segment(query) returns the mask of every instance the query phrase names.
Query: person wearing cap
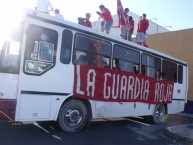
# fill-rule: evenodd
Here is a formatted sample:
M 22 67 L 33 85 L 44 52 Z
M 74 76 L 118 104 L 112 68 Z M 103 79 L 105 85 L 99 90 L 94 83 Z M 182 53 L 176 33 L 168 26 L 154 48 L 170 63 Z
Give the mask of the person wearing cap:
M 143 14 L 142 17 L 143 18 L 139 20 L 138 25 L 137 33 L 136 38 L 137 44 L 144 45 L 142 46 L 148 47 L 146 44 L 146 32 L 149 26 L 149 23 L 147 19 L 146 18 L 146 14 Z
M 99 8 L 101 12 L 97 11 L 96 13 L 102 18 L 103 18 L 105 23 L 104 24 L 104 29 L 105 27 L 104 31 L 108 34 L 110 33 L 110 30 L 113 24 L 113 21 L 111 13 L 109 10 L 110 9 L 107 9 L 104 5 L 100 5 Z
M 91 15 L 90 13 L 86 13 L 86 18 L 83 18 L 79 17 L 78 20 L 78 24 L 88 27 L 92 28 L 92 24 L 89 19 L 90 19 Z

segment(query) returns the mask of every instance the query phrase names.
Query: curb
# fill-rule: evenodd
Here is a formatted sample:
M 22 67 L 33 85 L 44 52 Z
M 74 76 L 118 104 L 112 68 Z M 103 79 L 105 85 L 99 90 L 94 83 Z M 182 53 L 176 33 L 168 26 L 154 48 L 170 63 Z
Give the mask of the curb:
M 177 114 L 177 115 L 186 117 L 193 118 L 193 114 L 181 113 Z
M 171 138 L 175 139 L 179 141 L 187 144 L 188 145 L 193 145 L 193 139 L 190 138 L 179 134 L 172 130 L 172 128 L 175 128 L 173 127 L 168 127 L 165 129 L 164 130 L 165 135 L 166 135 Z M 175 127 L 177 127 L 176 125 Z

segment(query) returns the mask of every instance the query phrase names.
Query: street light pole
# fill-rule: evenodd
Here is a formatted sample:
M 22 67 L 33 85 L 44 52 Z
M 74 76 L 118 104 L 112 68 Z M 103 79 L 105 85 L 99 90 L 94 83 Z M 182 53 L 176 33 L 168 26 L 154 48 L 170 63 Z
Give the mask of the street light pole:
M 167 26 L 164 26 L 164 28 L 165 28 L 169 27 L 171 30 L 171 25 Z M 167 30 L 168 30 L 168 29 L 167 28 Z
M 158 34 L 158 25 L 159 24 L 155 23 L 157 27 L 156 26 L 156 31 Z M 157 18 L 153 18 L 149 19 L 150 21 L 155 20 L 157 21 Z
M 155 20 L 157 21 L 157 18 L 153 18 L 149 19 L 150 21 Z

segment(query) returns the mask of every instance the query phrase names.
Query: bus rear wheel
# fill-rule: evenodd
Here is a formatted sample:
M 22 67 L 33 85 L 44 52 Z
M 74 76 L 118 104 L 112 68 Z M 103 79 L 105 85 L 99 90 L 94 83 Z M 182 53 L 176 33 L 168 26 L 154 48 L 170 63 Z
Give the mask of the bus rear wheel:
M 166 110 L 164 106 L 165 105 L 156 105 L 152 116 L 152 120 L 154 124 L 159 124 L 164 123 L 167 121 L 166 117 L 167 119 L 166 114 Z
M 58 123 L 62 130 L 66 132 L 76 132 L 82 129 L 85 125 L 87 121 L 87 116 L 88 112 L 86 107 L 84 103 L 82 101 L 78 100 L 71 100 L 63 104 L 60 110 L 58 118 Z

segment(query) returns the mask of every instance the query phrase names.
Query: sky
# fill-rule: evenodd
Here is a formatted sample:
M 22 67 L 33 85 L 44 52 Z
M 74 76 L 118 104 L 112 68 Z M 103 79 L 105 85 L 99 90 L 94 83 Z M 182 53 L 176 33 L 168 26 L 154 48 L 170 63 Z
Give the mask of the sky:
M 193 0 L 121 0 L 124 8 L 129 8 L 133 12 L 139 15 L 146 13 L 147 15 L 147 19 L 153 19 L 152 21 L 162 26 L 172 26 L 167 28 L 171 31 L 179 30 L 184 29 L 193 28 L 193 16 L 190 15 L 193 14 Z M 65 19 L 77 23 L 77 17 L 84 17 L 87 12 L 91 13 L 91 21 L 98 20 L 98 16 L 95 11 L 99 11 L 99 5 L 102 4 L 106 6 L 110 10 L 112 14 L 116 14 L 116 0 L 50 0 L 54 8 L 58 8 L 61 12 Z M 10 21 L 6 25 L 14 25 L 13 21 L 21 12 L 24 7 L 34 8 L 36 0 L 4 0 L 0 7 L 0 19 L 6 19 L 3 21 Z M 0 23 L 1 30 L 5 25 L 1 24 Z

